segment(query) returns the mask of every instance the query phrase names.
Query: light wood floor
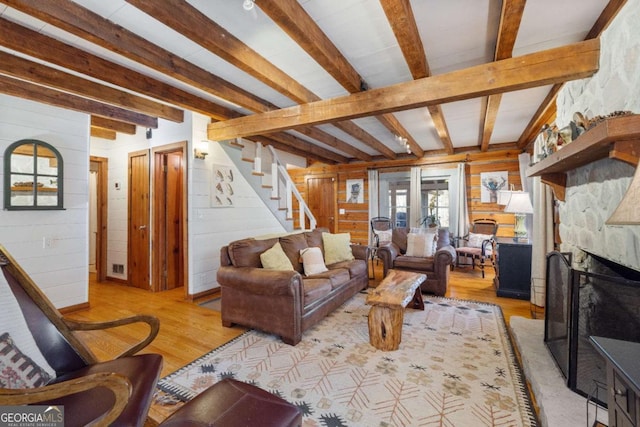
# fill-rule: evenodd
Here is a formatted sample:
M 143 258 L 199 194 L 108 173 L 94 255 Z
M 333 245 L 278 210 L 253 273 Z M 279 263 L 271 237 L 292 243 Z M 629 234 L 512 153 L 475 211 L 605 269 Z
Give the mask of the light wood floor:
M 89 295 L 90 309 L 67 314 L 70 318 L 89 321 L 99 321 L 143 313 L 153 314 L 159 318 L 161 326 L 158 337 L 143 352 L 161 353 L 164 358 L 162 376 L 167 375 L 206 353 L 243 333 L 245 329 L 240 327 L 224 328 L 221 324 L 220 313 L 201 307 L 198 304 L 184 300 L 184 290 L 180 288 L 165 292 L 155 293 L 110 282 L 98 283 L 90 279 Z M 480 271 L 467 268 L 459 268 L 452 272 L 447 297 L 451 297 L 498 304 L 502 309 L 506 322 L 513 315 L 531 318 L 530 305 L 528 301 L 497 297 L 493 285 L 494 272 L 492 268 L 485 269 L 485 279 L 481 278 Z M 147 332 L 147 328 L 143 326 L 137 327 L 120 327 L 112 332 L 82 332 L 83 336 L 99 359 L 109 359 Z M 161 421 L 176 408 L 154 405 L 151 412 L 152 418 L 156 421 Z M 370 280 L 370 286 L 376 286 L 382 277 L 382 264 L 375 266 L 375 280 Z

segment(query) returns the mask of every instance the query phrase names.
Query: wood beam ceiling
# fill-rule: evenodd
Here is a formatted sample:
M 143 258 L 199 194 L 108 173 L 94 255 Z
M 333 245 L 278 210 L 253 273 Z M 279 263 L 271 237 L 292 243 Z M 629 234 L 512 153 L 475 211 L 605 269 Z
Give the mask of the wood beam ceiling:
M 208 129 L 209 139 L 218 140 L 291 129 L 298 127 L 410 109 L 426 106 L 546 85 L 591 76 L 598 70 L 600 48 L 599 40 L 595 39 L 562 47 L 504 60 L 382 88 L 265 113 L 210 124 Z
M 158 122 L 157 118 L 117 107 L 74 95 L 65 93 L 52 89 L 9 77 L 0 75 L 0 93 L 4 93 L 10 95 L 39 102 L 50 105 L 87 113 L 149 128 L 157 128 Z
M 118 121 L 95 116 L 91 116 L 90 123 L 92 127 L 94 127 L 130 135 L 134 135 L 136 132 L 136 126 L 131 124 Z
M 413 78 L 418 79 L 429 77 L 431 74 L 426 55 L 409 0 L 380 0 L 382 6 L 398 42 Z M 431 116 L 433 124 L 446 152 L 452 155 L 454 150 L 450 135 L 441 107 L 438 105 L 429 105 L 427 108 Z
M 269 111 L 276 107 L 182 59 L 86 9 L 68 0 L 53 2 L 43 2 L 27 0 L 1 0 L 6 4 L 103 47 L 122 54 L 129 59 L 140 62 L 169 76 L 193 85 L 216 96 L 252 106 L 262 111 Z M 208 116 L 215 120 L 221 120 L 243 116 L 233 110 L 204 99 L 152 78 L 41 34 L 0 17 L 0 44 L 18 52 L 58 65 L 95 78 Z M 330 163 L 335 163 L 334 155 L 323 159 Z M 299 138 L 294 139 L 301 145 L 306 142 Z M 342 160 L 349 161 L 345 156 L 338 156 Z M 363 152 L 359 157 L 367 158 Z M 278 135 L 269 135 L 274 139 Z
M 161 118 L 175 122 L 183 122 L 184 114 L 182 110 L 145 98 L 86 79 L 4 52 L 0 51 L 1 74 L 48 87 L 64 92 L 86 97 L 94 100 L 151 116 Z
M 502 4 L 501 16 L 498 33 L 494 58 L 495 61 L 511 58 L 517 36 L 524 11 L 526 0 L 504 0 Z M 493 94 L 486 99 L 484 108 L 485 112 L 484 118 L 482 123 L 480 147 L 481 151 L 487 151 L 489 146 L 501 102 L 502 94 Z
M 167 0 L 160 2 L 152 0 L 125 0 L 129 3 L 171 28 L 180 33 L 249 74 L 280 93 L 298 103 L 305 103 L 319 101 L 319 97 L 256 52 L 218 24 L 210 19 L 184 0 Z M 343 125 L 340 129 L 389 157 L 389 151 L 381 149 L 385 145 L 360 128 L 355 129 L 353 125 Z M 249 108 L 253 111 L 259 110 Z

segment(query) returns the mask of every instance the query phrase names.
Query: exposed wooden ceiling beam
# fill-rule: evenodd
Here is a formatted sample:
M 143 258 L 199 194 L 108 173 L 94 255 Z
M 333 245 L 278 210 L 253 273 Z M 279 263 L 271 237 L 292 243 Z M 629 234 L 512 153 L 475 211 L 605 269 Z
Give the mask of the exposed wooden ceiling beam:
M 318 140 L 322 140 L 324 143 L 329 145 L 360 160 L 368 162 L 372 160 L 372 156 L 362 151 L 357 149 L 351 145 L 347 144 L 330 134 L 316 127 L 302 127 L 297 129 L 297 131 L 311 138 Z
M 0 51 L 0 74 L 6 75 L 62 91 L 89 98 L 101 102 L 175 122 L 184 122 L 184 112 L 179 109 L 139 96 L 64 72 L 60 70 L 13 55 L 9 53 Z
M 184 0 L 167 0 L 160 2 L 152 0 L 125 0 L 164 24 L 177 31 L 261 81 L 296 102 L 301 103 L 306 103 L 320 100 L 320 98 L 267 60 L 226 30 Z M 341 129 L 357 139 L 361 140 L 386 156 L 391 158 L 388 150 L 382 149 L 384 145 L 368 133 L 354 125 L 344 125 Z M 252 108 L 245 106 L 253 111 L 265 111 Z
M 526 0 L 504 0 L 502 4 L 501 16 L 494 59 L 496 61 L 509 58 L 512 56 L 514 46 L 524 11 Z M 482 136 L 480 146 L 481 151 L 487 151 L 494 128 L 500 105 L 502 96 L 501 94 L 496 94 L 488 97 L 486 101 L 485 115 L 481 126 L 482 132 Z
M 535 87 L 591 76 L 598 70 L 600 45 L 597 39 L 517 57 L 465 69 L 350 95 L 311 103 L 279 110 L 210 124 L 208 128 L 209 139 L 220 140 L 290 129 L 298 127 L 410 109 Z
M 350 159 L 332 151 L 295 137 L 287 133 L 282 132 L 278 133 L 274 133 L 257 137 L 253 136 L 250 138 L 261 141 L 274 140 L 280 143 L 280 147 L 290 147 L 296 150 L 302 150 L 308 154 L 305 156 L 316 160 L 331 164 L 336 163 L 348 163 Z
M 131 135 L 134 135 L 136 132 L 136 126 L 131 124 L 109 119 L 103 117 L 91 116 L 91 126 L 104 129 Z
M 409 0 L 379 0 L 382 6 L 394 33 L 408 65 L 413 79 L 428 78 L 431 74 L 424 48 L 417 26 L 411 5 Z M 430 114 L 437 133 L 445 149 L 448 154 L 453 154 L 454 149 L 442 110 L 439 105 L 432 105 L 427 107 Z
M 341 121 L 332 123 L 332 125 L 361 141 L 380 153 L 385 157 L 389 159 L 393 159 L 396 157 L 396 153 L 377 139 L 352 122 L 350 121 Z
M 557 109 L 556 102 L 557 96 L 564 84 L 560 83 L 553 86 L 518 139 L 517 146 L 523 149 L 534 142 L 535 139 L 544 124 L 550 124 L 555 121 Z M 614 19 L 622 8 L 627 2 L 627 0 L 610 0 L 584 39 L 587 40 L 598 38 Z
M 271 0 L 256 3 L 258 7 L 274 21 L 284 31 L 312 57 L 337 81 L 350 93 L 356 93 L 361 91 L 367 86 L 361 76 L 315 22 L 306 12 L 298 2 L 287 0 Z
M 110 140 L 116 140 L 117 136 L 116 132 L 112 130 L 104 129 L 105 128 L 91 126 L 90 129 L 90 136 L 93 137 L 105 139 Z
M 425 152 L 410 134 L 393 114 L 386 114 L 377 116 L 378 120 L 394 134 L 402 137 L 407 138 L 407 142 L 409 145 L 412 154 L 419 158 L 424 156 Z
M 0 17 L 0 45 L 30 56 L 65 68 L 168 103 L 203 114 L 216 119 L 225 119 L 242 116 L 230 109 L 201 98 L 157 80 L 74 47 L 4 19 Z M 41 5 L 53 5 L 53 2 L 40 2 Z
M 0 93 L 4 93 L 10 95 L 76 111 L 87 113 L 149 128 L 157 128 L 158 122 L 157 118 L 138 113 L 77 96 L 9 77 L 0 75 Z

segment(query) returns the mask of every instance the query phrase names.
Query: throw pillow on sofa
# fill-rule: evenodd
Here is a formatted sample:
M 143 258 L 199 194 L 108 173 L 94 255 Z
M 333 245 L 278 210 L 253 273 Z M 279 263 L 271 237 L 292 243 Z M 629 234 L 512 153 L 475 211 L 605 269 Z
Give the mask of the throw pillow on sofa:
M 436 234 L 432 233 L 422 233 L 418 234 L 412 233 L 407 234 L 407 248 L 406 255 L 414 257 L 429 257 L 433 256 L 434 252 L 434 243 L 436 238 Z
M 330 265 L 338 262 L 354 260 L 355 259 L 351 247 L 351 240 L 350 233 L 337 233 L 335 234 L 323 232 L 322 236 L 325 255 L 325 261 L 327 265 Z
M 294 270 L 293 266 L 291 262 L 282 248 L 278 241 L 274 246 L 264 252 L 260 255 L 260 259 L 263 266 L 263 268 L 271 270 L 285 270 L 287 271 Z
M 303 267 L 305 275 L 308 276 L 328 271 L 324 261 L 321 249 L 318 247 L 312 247 L 303 249 L 299 252 L 302 259 Z

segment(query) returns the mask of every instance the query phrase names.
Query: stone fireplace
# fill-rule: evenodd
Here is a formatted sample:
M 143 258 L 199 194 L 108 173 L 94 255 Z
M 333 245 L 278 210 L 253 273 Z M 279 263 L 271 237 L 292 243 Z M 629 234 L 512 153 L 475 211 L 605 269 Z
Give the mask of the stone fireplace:
M 622 199 L 637 167 L 619 160 L 604 158 L 566 172 L 565 200 L 558 202 L 560 249 L 564 254 L 570 254 L 571 262 L 563 266 L 562 254 L 551 262 L 554 277 L 547 276 L 548 283 L 555 288 L 547 290 L 546 309 L 545 340 L 567 379 L 569 387 L 584 394 L 592 391 L 594 380 L 606 383 L 602 363 L 598 361 L 587 338 L 590 334 L 640 342 L 640 271 L 640 225 L 613 226 L 605 224 Z M 600 70 L 591 78 L 567 83 L 558 94 L 556 123 L 560 129 L 569 124 L 575 112 L 581 112 L 587 117 L 606 116 L 615 111 L 629 111 L 640 114 L 640 34 L 637 30 L 640 26 L 640 0 L 627 1 L 621 12 L 601 36 Z

